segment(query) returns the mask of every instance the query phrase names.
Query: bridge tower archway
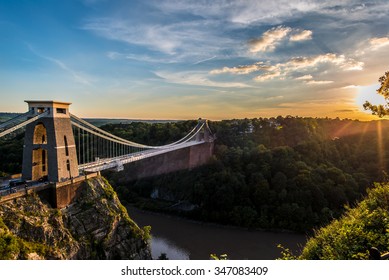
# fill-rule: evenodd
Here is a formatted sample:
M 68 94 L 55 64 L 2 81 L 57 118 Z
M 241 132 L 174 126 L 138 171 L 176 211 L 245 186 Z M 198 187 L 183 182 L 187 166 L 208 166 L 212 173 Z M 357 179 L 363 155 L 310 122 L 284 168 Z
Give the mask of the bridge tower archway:
M 76 149 L 69 111 L 69 103 L 54 101 L 27 101 L 31 117 L 44 113 L 45 115 L 37 120 L 26 125 L 23 155 L 22 178 L 26 180 L 38 180 L 42 178 L 46 179 L 51 182 L 60 182 L 79 176 L 77 154 Z
M 32 168 L 32 175 L 31 179 L 34 180 L 39 180 L 40 178 L 44 178 L 49 175 L 48 174 L 48 170 L 47 161 L 48 163 L 47 156 L 47 149 L 38 148 L 33 150 L 32 159 L 33 163 Z
M 47 142 L 47 132 L 46 128 L 42 122 L 38 122 L 35 126 L 34 128 L 33 143 L 34 144 L 46 144 Z

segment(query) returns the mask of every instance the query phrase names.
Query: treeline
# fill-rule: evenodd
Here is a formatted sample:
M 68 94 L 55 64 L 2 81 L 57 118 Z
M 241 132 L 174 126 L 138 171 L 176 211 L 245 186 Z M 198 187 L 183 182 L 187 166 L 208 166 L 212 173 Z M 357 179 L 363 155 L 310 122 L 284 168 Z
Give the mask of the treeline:
M 198 121 L 190 121 L 171 122 L 163 123 L 139 122 L 112 124 L 107 124 L 100 127 L 102 129 L 120 137 L 139 143 L 143 144 L 152 145 L 165 145 L 166 143 L 170 143 L 180 139 L 184 137 L 188 132 L 194 128 Z
M 24 134 L 24 129 L 19 129 L 4 137 L 0 138 L 0 177 L 6 176 L 12 174 L 21 173 L 22 165 L 23 150 Z M 0 113 L 0 124 L 5 122 L 21 114 L 19 113 L 6 113 L 2 112 L 4 113 Z
M 19 132 L 14 134 L 10 137 L 0 138 L 0 177 L 5 176 L 11 174 L 21 173 L 22 167 L 23 150 L 24 136 L 24 132 Z
M 10 119 L 11 119 L 21 114 L 19 113 L 8 113 L 0 112 L 0 123 L 7 121 Z
M 385 145 L 389 140 L 388 122 L 363 122 L 348 120 L 339 120 L 291 117 L 234 120 L 209 123 L 211 128 L 217 135 L 214 157 L 209 165 L 190 171 L 183 171 L 120 185 L 113 183 L 122 199 L 151 209 L 161 204 L 160 210 L 168 209 L 169 204 L 147 200 L 158 191 L 158 197 L 169 201 L 173 204 L 179 201 L 184 201 L 193 205 L 195 209 L 183 214 L 206 221 L 256 228 L 278 228 L 305 231 L 325 224 L 344 213 L 344 205 L 351 204 L 361 198 L 373 181 L 384 179 L 388 159 L 385 153 Z M 174 127 L 181 123 L 169 124 L 169 135 L 176 135 Z M 162 131 L 164 125 L 160 124 L 156 131 Z M 124 132 L 129 128 L 121 127 Z

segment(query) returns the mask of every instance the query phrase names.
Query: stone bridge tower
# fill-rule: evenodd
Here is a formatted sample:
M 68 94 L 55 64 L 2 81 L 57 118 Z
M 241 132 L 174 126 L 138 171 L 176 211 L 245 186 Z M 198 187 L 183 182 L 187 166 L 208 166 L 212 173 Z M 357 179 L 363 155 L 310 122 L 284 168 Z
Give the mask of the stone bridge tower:
M 23 154 L 23 159 L 22 178 L 26 180 L 37 180 L 44 178 L 51 182 L 61 182 L 79 175 L 76 149 L 75 142 L 70 119 L 69 108 L 70 103 L 54 101 L 24 101 L 28 103 L 31 118 L 42 113 L 47 113 L 44 117 L 40 118 L 26 126 Z

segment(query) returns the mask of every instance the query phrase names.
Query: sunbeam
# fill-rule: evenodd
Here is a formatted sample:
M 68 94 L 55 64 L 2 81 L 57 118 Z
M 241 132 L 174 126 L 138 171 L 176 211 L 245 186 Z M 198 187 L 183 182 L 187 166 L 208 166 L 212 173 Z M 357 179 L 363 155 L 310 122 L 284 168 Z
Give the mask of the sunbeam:
M 379 169 L 383 171 L 386 170 L 385 166 L 385 162 L 384 160 L 385 156 L 385 152 L 383 140 L 382 135 L 382 123 L 381 121 L 377 121 L 377 139 L 378 157 Z

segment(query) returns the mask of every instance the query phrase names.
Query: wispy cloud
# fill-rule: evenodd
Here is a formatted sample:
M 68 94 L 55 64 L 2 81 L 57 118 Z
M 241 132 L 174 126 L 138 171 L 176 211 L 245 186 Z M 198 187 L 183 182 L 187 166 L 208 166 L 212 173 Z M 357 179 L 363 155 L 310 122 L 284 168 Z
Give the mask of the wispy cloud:
M 341 88 L 344 89 L 355 89 L 360 87 L 356 85 L 348 85 Z
M 294 34 L 290 36 L 290 41 L 301 41 L 308 40 L 312 39 L 312 33 L 314 33 L 310 30 L 304 30 L 302 31 Z
M 174 54 L 177 48 L 179 48 L 182 44 L 183 39 L 179 37 L 177 33 L 173 32 L 174 27 L 167 25 L 158 25 L 154 26 L 150 25 L 134 26 L 128 21 L 122 19 L 108 18 L 96 18 L 88 21 L 83 27 L 84 29 L 95 32 L 99 35 L 108 39 L 147 46 L 155 50 L 170 54 Z
M 77 71 L 69 67 L 62 61 L 58 59 L 43 55 L 39 53 L 29 44 L 27 44 L 27 46 L 32 53 L 37 56 L 50 62 L 54 64 L 69 74 L 74 78 L 74 80 L 82 84 L 89 85 L 87 86 L 92 86 L 92 84 L 84 75 Z
M 272 72 L 268 72 L 266 73 L 255 77 L 254 80 L 257 81 L 261 82 L 274 79 L 274 78 L 279 77 L 281 76 L 281 72 L 279 71 L 274 71 Z
M 263 33 L 261 37 L 249 40 L 248 44 L 250 52 L 257 53 L 255 52 L 260 52 L 275 51 L 276 46 L 280 45 L 283 40 L 288 38 L 291 42 L 303 41 L 312 39 L 313 32 L 310 30 L 306 30 L 292 29 L 291 27 L 283 26 L 277 26 L 279 27 L 274 27 L 270 29 Z
M 344 55 L 339 55 L 332 53 L 325 54 L 309 57 L 297 57 L 293 58 L 281 66 L 288 68 L 290 70 L 294 70 L 312 67 L 314 67 L 319 64 L 330 63 L 338 66 L 344 70 L 363 70 L 364 62 L 357 61 L 351 58 L 348 58 Z
M 143 62 L 154 63 L 164 63 L 166 64 L 171 63 L 175 63 L 179 62 L 179 58 L 173 57 L 175 56 L 163 57 L 153 56 L 145 54 L 124 53 L 120 53 L 115 51 L 110 51 L 106 53 L 107 57 L 112 60 L 131 60 Z
M 295 80 L 309 80 L 313 79 L 312 75 L 308 74 L 309 75 L 300 76 L 295 78 Z
M 154 5 L 165 12 L 172 13 L 189 13 L 207 18 L 216 18 L 221 19 L 240 25 L 247 25 L 255 23 L 278 24 L 283 20 L 297 16 L 302 13 L 311 11 L 324 6 L 322 2 L 309 0 L 293 1 L 277 0 L 269 2 L 265 4 L 261 1 L 253 0 L 238 1 L 220 0 L 207 1 L 203 0 L 196 1 L 184 0 L 179 0 L 161 1 L 153 0 Z
M 83 76 L 78 72 L 70 68 L 63 62 L 57 59 L 49 57 L 42 56 L 42 58 L 52 62 L 71 75 L 77 82 L 90 86 L 92 85 L 90 81 Z
M 283 79 L 286 77 L 291 75 L 296 72 L 306 71 L 314 69 L 321 65 L 323 66 L 328 65 L 332 65 L 337 66 L 339 70 L 343 71 L 362 70 L 364 63 L 345 56 L 331 53 L 308 57 L 295 57 L 290 59 L 283 63 L 278 63 L 274 65 L 262 62 L 258 62 L 254 64 L 235 67 L 224 67 L 220 69 L 214 69 L 209 73 L 216 74 L 221 74 L 228 73 L 241 75 L 259 71 L 265 72 L 264 73 L 255 77 L 254 80 L 260 82 L 270 80 L 276 78 Z M 305 75 L 295 78 L 295 80 L 310 80 L 313 78 L 311 74 L 305 74 Z M 325 84 L 319 81 L 315 84 Z M 316 82 L 313 80 L 312 84 Z
M 88 20 L 82 28 L 107 39 L 128 43 L 128 44 L 141 46 L 146 48 L 143 52 L 157 51 L 152 56 L 157 57 L 161 55 L 167 55 L 167 57 L 174 57 L 176 61 L 185 60 L 189 58 L 193 61 L 192 63 L 200 62 L 220 55 L 222 50 L 228 46 L 234 45 L 235 41 L 218 33 L 218 22 L 201 20 L 186 21 L 167 23 L 152 23 L 134 24 L 131 19 L 117 18 L 96 18 Z
M 370 46 L 371 46 L 371 50 L 375 50 L 379 49 L 383 47 L 389 46 L 389 37 L 380 37 L 378 38 L 373 38 L 369 40 Z
M 305 84 L 310 85 L 319 85 L 330 84 L 334 82 L 335 81 L 325 80 L 314 80 L 312 75 L 308 74 L 309 75 L 306 75 L 295 78 L 295 80 L 299 80 L 305 82 Z
M 198 71 L 171 72 L 162 71 L 158 71 L 154 73 L 156 75 L 164 80 L 169 83 L 186 85 L 197 86 L 215 87 L 220 88 L 247 88 L 252 86 L 247 84 L 238 82 L 225 82 L 213 81 L 208 78 L 206 72 Z
M 319 85 L 330 84 L 334 82 L 335 81 L 331 81 L 327 80 L 328 81 L 323 80 L 319 81 L 311 80 L 309 81 L 307 81 L 306 84 L 311 85 Z
M 254 72 L 260 71 L 261 70 L 270 71 L 274 69 L 275 67 L 270 65 L 266 65 L 262 62 L 258 62 L 258 63 L 250 65 L 243 65 L 235 67 L 224 67 L 220 69 L 215 69 L 210 71 L 210 74 L 215 74 L 230 73 L 239 75 L 248 74 Z
M 358 44 L 358 48 L 355 51 L 355 56 L 363 58 L 367 55 L 372 55 L 374 52 L 379 51 L 385 50 L 385 48 L 389 46 L 389 36 L 385 36 L 383 37 L 373 37 L 367 38 L 363 40 Z
M 290 33 L 292 29 L 289 27 L 279 26 L 271 29 L 263 33 L 263 35 L 259 38 L 253 39 L 249 41 L 249 46 L 250 52 L 259 52 L 272 51 L 275 49 L 276 45 Z
M 204 0 L 199 0 L 195 1 L 189 0 L 168 0 L 164 1 L 156 0 L 151 1 L 153 6 L 167 14 L 190 14 L 208 19 L 222 20 L 228 22 L 238 25 L 250 25 L 257 24 L 276 25 L 309 13 L 322 14 L 347 21 L 363 20 L 370 19 L 374 16 L 380 18 L 387 16 L 387 12 L 389 5 L 388 1 L 372 1 L 364 3 L 354 0 L 342 0 L 344 1 L 332 0 L 323 1 L 317 0 L 301 0 L 297 1 L 283 0 L 275 0 L 266 2 L 255 0 L 236 1 L 224 0 L 214 0 L 210 1 Z
M 216 58 L 218 56 L 213 56 L 208 58 L 207 58 L 197 61 L 192 64 L 196 65 L 199 64 L 212 60 Z

